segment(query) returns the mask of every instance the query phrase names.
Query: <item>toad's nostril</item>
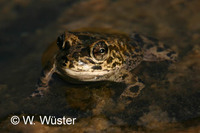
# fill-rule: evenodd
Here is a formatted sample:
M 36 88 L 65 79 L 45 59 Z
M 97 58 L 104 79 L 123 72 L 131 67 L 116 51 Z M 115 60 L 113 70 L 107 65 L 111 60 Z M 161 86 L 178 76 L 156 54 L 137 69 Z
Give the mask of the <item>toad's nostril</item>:
M 69 41 L 65 41 L 64 46 L 65 47 L 62 49 L 67 50 L 70 48 L 70 42 Z
M 60 35 L 57 39 L 57 44 L 60 49 L 63 49 L 64 39 L 65 41 L 65 34 Z

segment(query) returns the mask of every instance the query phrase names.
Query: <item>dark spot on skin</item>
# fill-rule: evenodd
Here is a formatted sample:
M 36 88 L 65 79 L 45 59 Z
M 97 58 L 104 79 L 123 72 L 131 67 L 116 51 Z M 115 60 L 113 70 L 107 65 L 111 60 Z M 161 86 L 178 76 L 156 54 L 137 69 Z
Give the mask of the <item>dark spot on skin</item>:
M 126 50 L 124 53 L 125 56 L 129 56 L 130 55 Z
M 95 64 L 95 62 L 88 58 L 85 59 L 88 60 L 90 63 Z
M 122 64 L 117 61 L 116 62 L 112 64 L 112 68 L 117 67 L 115 66 Z
M 65 56 L 64 57 L 63 55 L 62 60 L 64 60 L 66 64 L 68 62 L 68 58 Z
M 157 52 L 161 52 L 165 50 L 163 49 L 165 48 L 159 47 L 157 48 Z
M 135 47 L 137 47 L 137 44 L 135 42 L 131 41 L 130 44 Z
M 92 69 L 97 70 L 101 70 L 103 68 L 100 66 L 93 66 Z
M 149 49 L 153 47 L 153 44 L 148 44 L 146 48 Z
M 71 63 L 70 62 L 69 68 L 73 68 L 75 66 Z
M 143 43 L 143 41 L 141 37 L 140 38 L 139 34 L 135 34 L 134 39 L 136 41 L 140 43 Z
M 175 54 L 175 52 L 173 51 L 170 52 L 166 55 L 169 57 L 173 54 Z
M 136 48 L 135 51 L 138 52 L 141 50 L 138 48 Z
M 74 52 L 72 56 L 74 59 L 78 60 L 78 58 L 79 54 L 76 52 Z
M 76 48 L 76 49 L 80 49 L 81 47 L 81 45 L 77 45 Z
M 123 81 L 128 75 L 126 74 L 122 76 Z
M 145 83 L 139 78 L 138 77 L 138 82 L 143 83 Z
M 115 67 L 116 66 L 116 62 L 112 64 L 112 67 Z
M 136 93 L 138 92 L 140 87 L 137 85 L 130 88 L 130 90 L 131 92 Z
M 134 54 L 130 57 L 135 58 L 138 56 L 135 54 Z
M 113 58 L 111 57 L 109 57 L 107 61 L 108 65 L 109 64 L 112 62 Z

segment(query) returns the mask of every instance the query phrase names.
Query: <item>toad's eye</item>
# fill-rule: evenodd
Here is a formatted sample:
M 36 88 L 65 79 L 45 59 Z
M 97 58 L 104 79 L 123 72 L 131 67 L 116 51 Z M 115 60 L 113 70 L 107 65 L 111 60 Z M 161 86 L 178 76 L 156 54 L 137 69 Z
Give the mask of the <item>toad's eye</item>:
M 104 47 L 103 49 L 102 47 L 99 51 L 100 53 L 104 53 L 105 51 Z
M 99 41 L 101 42 L 98 42 L 95 44 L 94 45 L 92 48 L 91 53 L 92 57 L 94 57 L 94 59 L 98 61 L 102 61 L 107 57 L 108 53 L 108 48 L 107 44 L 103 41 Z

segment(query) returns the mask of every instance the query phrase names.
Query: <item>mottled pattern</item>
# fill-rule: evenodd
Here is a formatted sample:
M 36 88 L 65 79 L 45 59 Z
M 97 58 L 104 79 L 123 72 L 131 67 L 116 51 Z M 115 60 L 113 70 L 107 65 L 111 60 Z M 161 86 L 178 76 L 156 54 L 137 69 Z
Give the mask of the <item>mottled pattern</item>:
M 32 96 L 43 95 L 43 92 L 47 91 L 49 81 L 50 81 L 53 73 L 57 73 L 65 79 L 70 82 L 80 82 L 103 81 L 109 81 L 126 83 L 127 87 L 121 95 L 119 99 L 123 99 L 125 97 L 136 97 L 144 87 L 144 85 L 141 79 L 129 72 L 132 70 L 139 64 L 143 61 L 161 61 L 166 60 L 171 61 L 175 61 L 177 55 L 173 50 L 168 49 L 160 42 L 156 39 L 133 33 L 129 35 L 123 34 L 117 34 L 94 32 L 68 32 L 68 31 L 58 37 L 57 42 L 59 49 L 53 57 L 48 60 L 41 75 L 36 92 L 32 94 Z

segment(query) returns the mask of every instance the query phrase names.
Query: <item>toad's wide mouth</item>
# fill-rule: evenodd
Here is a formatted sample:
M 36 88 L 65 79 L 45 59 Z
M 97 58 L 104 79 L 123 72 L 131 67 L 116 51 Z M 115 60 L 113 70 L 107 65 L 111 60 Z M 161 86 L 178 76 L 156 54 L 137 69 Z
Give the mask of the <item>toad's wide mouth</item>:
M 83 71 L 79 70 L 79 71 L 66 68 L 67 69 L 64 69 L 66 75 L 73 78 L 83 81 L 98 81 L 102 79 L 98 77 L 102 77 L 111 73 L 113 72 L 109 71 L 96 70 L 92 71 Z

